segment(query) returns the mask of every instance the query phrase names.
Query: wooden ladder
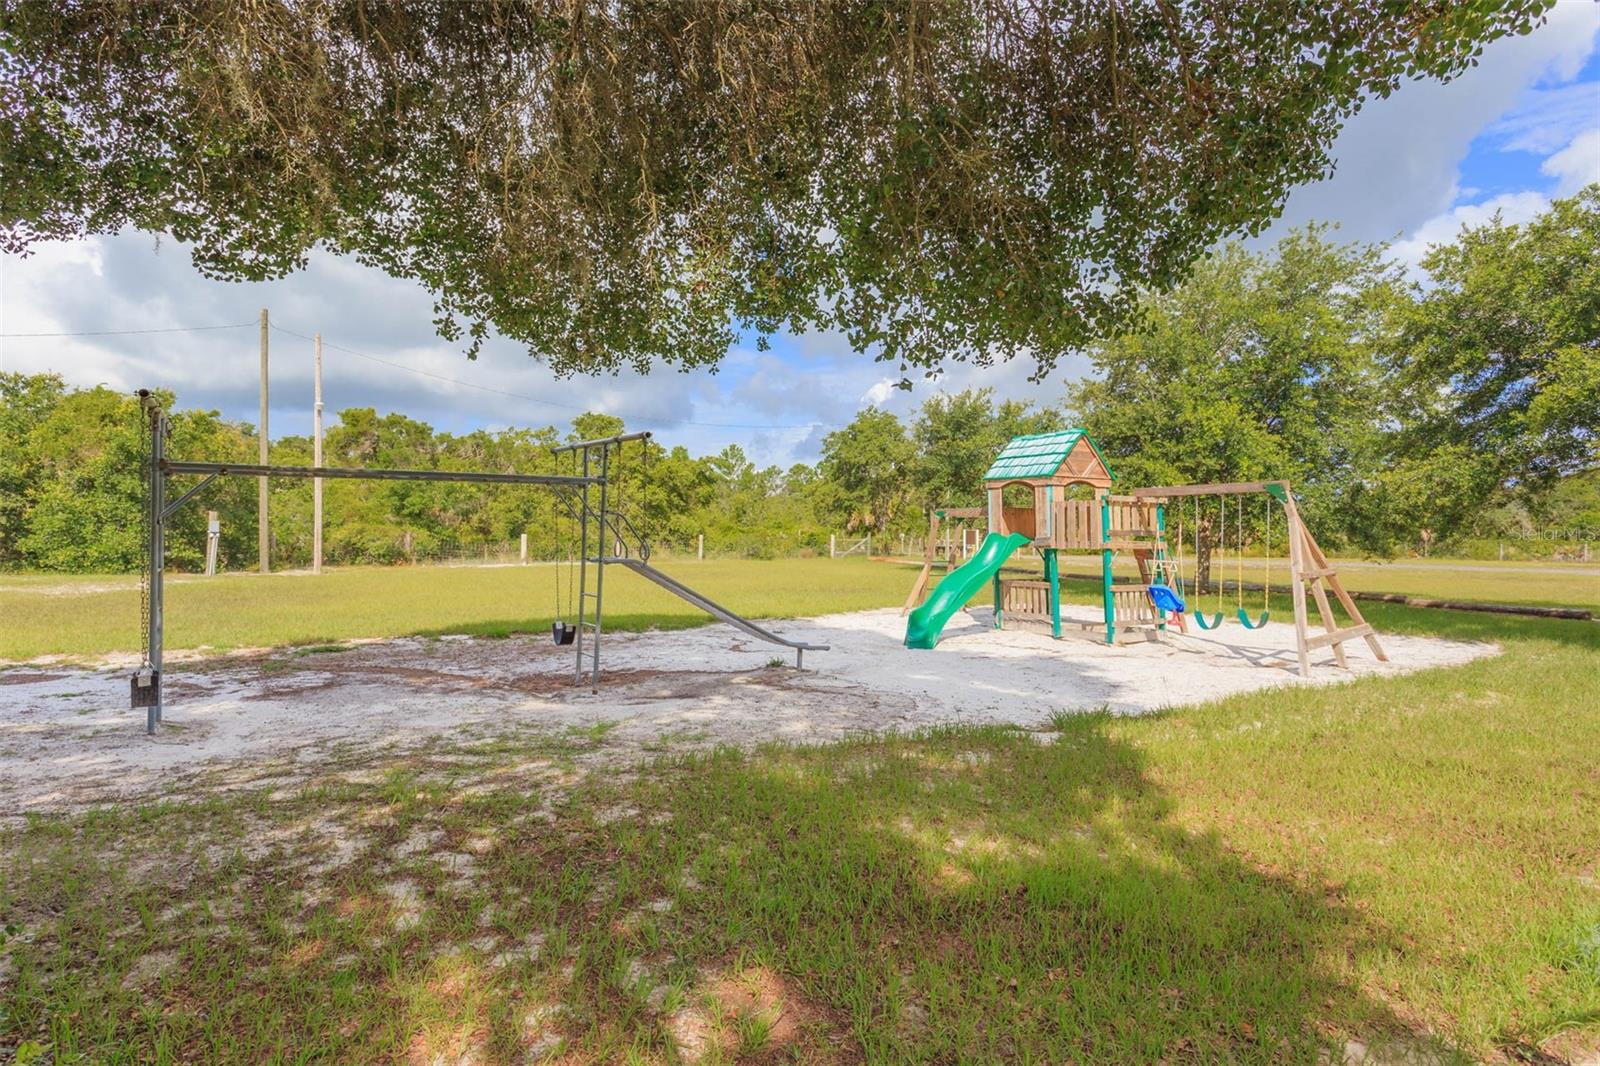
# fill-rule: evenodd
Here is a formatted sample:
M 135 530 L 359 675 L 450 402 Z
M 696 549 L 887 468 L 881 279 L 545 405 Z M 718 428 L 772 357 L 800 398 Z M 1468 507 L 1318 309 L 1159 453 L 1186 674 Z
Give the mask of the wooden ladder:
M 1175 564 L 1167 552 L 1164 536 L 1157 534 L 1154 544 L 1149 548 L 1136 549 L 1133 553 L 1139 570 L 1141 581 L 1147 588 L 1152 584 L 1164 584 L 1171 588 L 1181 588 Z M 1185 616 L 1181 612 L 1175 614 L 1171 621 L 1181 633 L 1187 634 Z M 1152 608 L 1160 618 L 1163 613 L 1152 604 Z

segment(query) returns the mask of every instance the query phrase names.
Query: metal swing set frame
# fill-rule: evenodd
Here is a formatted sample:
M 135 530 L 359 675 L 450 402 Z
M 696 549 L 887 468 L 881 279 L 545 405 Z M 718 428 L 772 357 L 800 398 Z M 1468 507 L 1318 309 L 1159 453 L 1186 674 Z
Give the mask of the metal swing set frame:
M 602 550 L 608 528 L 622 541 L 619 519 L 632 532 L 631 524 L 611 509 L 608 488 L 612 452 L 626 442 L 649 439 L 649 431 L 570 443 L 554 450 L 580 453 L 579 474 L 569 476 L 467 471 L 289 466 L 171 460 L 165 454 L 168 416 L 148 389 L 138 393 L 147 416 L 148 449 L 143 583 L 145 659 L 130 681 L 132 706 L 146 708 L 146 731 L 152 734 L 163 719 L 165 527 L 172 515 L 221 476 L 452 482 L 503 485 L 533 485 L 551 488 L 579 525 L 579 564 L 578 633 L 574 655 L 574 683 L 581 683 L 586 673 L 598 687 L 603 616 L 604 567 L 609 558 L 603 550 L 588 553 L 590 539 L 597 534 Z M 201 480 L 168 501 L 168 477 L 199 474 Z M 595 567 L 594 592 L 587 592 L 590 565 Z M 634 534 L 645 555 L 649 548 Z
M 554 455 L 575 453 L 573 475 L 245 464 L 171 460 L 166 455 L 167 415 L 149 389 L 138 392 L 148 420 L 143 588 L 145 657 L 130 681 L 132 707 L 146 709 L 146 733 L 154 733 L 163 718 L 165 523 L 174 513 L 221 476 L 456 482 L 508 485 L 531 485 L 549 487 L 578 524 L 578 595 L 574 605 L 577 616 L 574 656 L 574 684 L 582 684 L 587 673 L 591 687 L 598 689 L 601 671 L 605 570 L 608 565 L 622 565 L 751 637 L 788 647 L 796 653 L 796 668 L 802 667 L 804 651 L 828 651 L 828 646 L 787 639 L 729 610 L 651 566 L 649 542 L 615 505 L 610 489 L 613 458 L 627 442 L 650 440 L 652 433 L 644 431 L 575 442 L 553 448 Z M 168 476 L 199 475 L 201 480 L 168 502 Z M 588 591 L 591 567 L 593 571 L 593 591 Z

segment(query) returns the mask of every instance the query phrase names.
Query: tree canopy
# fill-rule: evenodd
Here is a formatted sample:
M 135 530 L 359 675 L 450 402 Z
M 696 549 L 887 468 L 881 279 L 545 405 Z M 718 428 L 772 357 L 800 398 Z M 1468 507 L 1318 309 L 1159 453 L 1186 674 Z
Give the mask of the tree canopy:
M 1367 96 L 1388 94 L 1403 77 L 1451 77 L 1473 62 L 1484 42 L 1532 27 L 1553 0 L 1361 0 L 1182 5 L 1163 0 L 1116 4 L 1087 0 L 725 0 L 588 4 L 573 0 L 260 3 L 195 0 L 158 4 L 8 0 L 0 8 L 0 166 L 0 245 L 22 253 L 40 241 L 136 227 L 188 241 L 199 269 L 217 277 L 260 280 L 295 270 L 318 245 L 423 284 L 434 294 L 440 332 L 475 346 L 492 327 L 563 372 L 717 364 L 737 333 L 833 327 L 903 370 L 1029 356 L 1045 371 L 1064 353 L 1124 327 L 1144 287 L 1166 288 L 1221 237 L 1260 230 L 1295 185 L 1327 174 L 1331 139 Z

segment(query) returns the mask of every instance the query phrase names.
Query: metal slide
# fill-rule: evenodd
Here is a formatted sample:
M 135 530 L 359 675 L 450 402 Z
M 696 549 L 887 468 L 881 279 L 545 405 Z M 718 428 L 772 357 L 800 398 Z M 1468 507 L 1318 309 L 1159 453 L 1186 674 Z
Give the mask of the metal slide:
M 716 618 L 758 639 L 787 647 L 796 651 L 796 668 L 802 667 L 804 651 L 829 651 L 829 645 L 818 645 L 786 639 L 721 606 L 659 570 L 636 558 L 608 555 L 603 561 L 608 565 L 621 565 L 662 587 Z

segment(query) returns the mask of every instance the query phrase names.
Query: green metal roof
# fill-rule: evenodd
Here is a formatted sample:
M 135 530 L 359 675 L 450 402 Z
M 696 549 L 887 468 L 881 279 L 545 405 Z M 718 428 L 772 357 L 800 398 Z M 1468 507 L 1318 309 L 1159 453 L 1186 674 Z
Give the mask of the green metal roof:
M 1019 436 L 1012 439 L 995 459 L 985 475 L 985 481 L 1017 479 L 1046 478 L 1054 476 L 1080 439 L 1086 439 L 1104 465 L 1104 459 L 1095 443 L 1082 427 L 1039 434 Z

